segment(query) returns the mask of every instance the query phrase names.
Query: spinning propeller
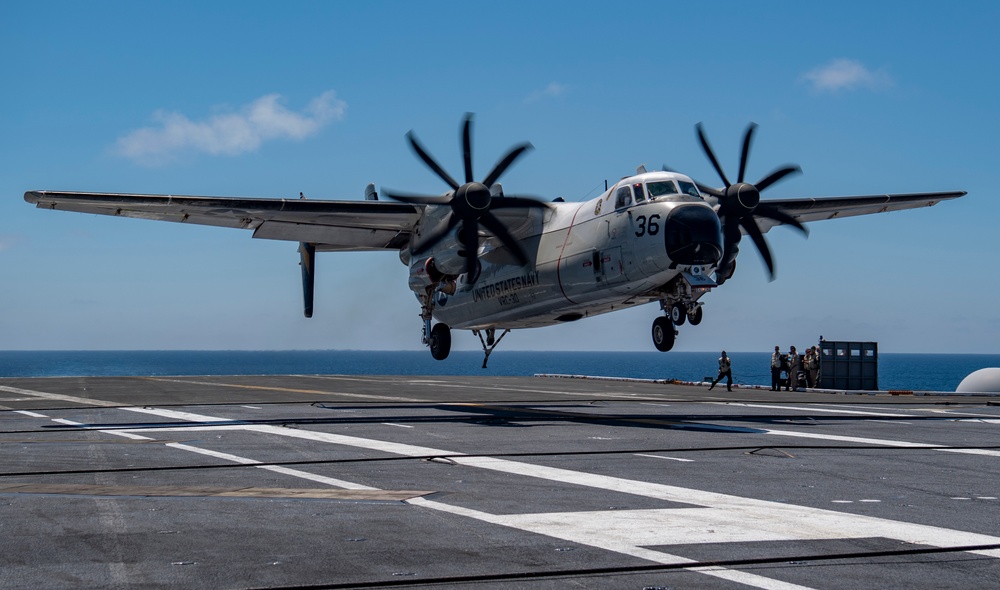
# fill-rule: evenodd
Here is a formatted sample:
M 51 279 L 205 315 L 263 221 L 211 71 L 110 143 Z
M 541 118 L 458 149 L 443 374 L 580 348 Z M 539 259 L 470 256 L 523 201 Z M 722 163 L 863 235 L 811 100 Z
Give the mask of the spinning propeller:
M 734 185 L 730 182 L 716 158 L 700 123 L 696 127 L 701 146 L 725 185 L 725 189 L 716 189 L 697 183 L 698 188 L 703 192 L 715 196 L 719 203 L 718 214 L 722 223 L 724 242 L 723 255 L 719 265 L 719 285 L 731 276 L 741 236 L 740 227 L 750 236 L 767 265 L 771 280 L 774 280 L 774 265 L 768 245 L 755 220 L 756 216 L 766 218 L 795 227 L 808 236 L 808 230 L 796 219 L 775 205 L 760 201 L 760 192 L 791 174 L 801 172 L 797 165 L 787 165 L 776 169 L 755 184 L 745 183 L 744 178 L 752 137 L 758 125 L 751 123 L 745 131 L 737 181 Z
M 466 272 L 470 277 L 476 274 L 480 224 L 486 228 L 506 246 L 522 266 L 528 263 L 527 255 L 517 240 L 491 211 L 503 208 L 548 208 L 547 204 L 531 198 L 515 196 L 493 196 L 490 189 L 499 178 L 531 145 L 527 143 L 516 145 L 498 162 L 482 182 L 474 182 L 472 166 L 471 131 L 472 114 L 468 113 L 465 118 L 462 133 L 462 137 L 465 183 L 460 185 L 447 173 L 421 145 L 412 130 L 407 135 L 410 146 L 426 165 L 451 187 L 453 193 L 442 196 L 431 196 L 401 193 L 383 190 L 383 194 L 395 200 L 414 204 L 437 205 L 451 205 L 451 210 L 437 227 L 429 230 L 413 248 L 412 252 L 418 255 L 436 245 L 452 230 L 461 223 L 458 234 L 462 249 L 459 253 L 466 258 Z

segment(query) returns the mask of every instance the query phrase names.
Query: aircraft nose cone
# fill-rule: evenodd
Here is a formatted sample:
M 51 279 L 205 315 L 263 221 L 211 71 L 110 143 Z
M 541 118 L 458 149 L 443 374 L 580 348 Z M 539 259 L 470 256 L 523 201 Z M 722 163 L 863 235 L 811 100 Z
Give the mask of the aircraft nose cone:
M 714 264 L 721 259 L 723 246 L 722 231 L 718 215 L 709 207 L 693 204 L 674 208 L 667 217 L 664 228 L 666 252 L 672 261 L 684 265 Z

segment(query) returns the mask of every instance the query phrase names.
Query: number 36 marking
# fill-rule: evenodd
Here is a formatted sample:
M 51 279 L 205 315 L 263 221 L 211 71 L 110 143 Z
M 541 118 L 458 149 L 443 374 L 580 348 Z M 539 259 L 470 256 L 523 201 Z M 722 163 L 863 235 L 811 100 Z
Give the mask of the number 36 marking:
M 635 233 L 636 237 L 641 237 L 646 234 L 651 235 L 655 235 L 659 232 L 660 228 L 658 221 L 661 218 L 659 214 L 649 215 L 648 220 L 645 215 L 639 215 L 636 219 L 639 229 Z

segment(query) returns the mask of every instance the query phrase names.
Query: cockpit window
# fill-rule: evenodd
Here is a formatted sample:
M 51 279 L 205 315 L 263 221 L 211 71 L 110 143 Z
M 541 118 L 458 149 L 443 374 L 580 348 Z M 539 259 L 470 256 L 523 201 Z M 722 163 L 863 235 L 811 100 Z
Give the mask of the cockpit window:
M 633 185 L 633 189 L 636 202 L 642 202 L 646 200 L 646 198 L 643 186 L 640 182 Z
M 695 197 L 702 198 L 696 186 L 692 183 L 682 180 L 678 180 L 682 193 Z
M 631 190 L 629 186 L 625 186 L 620 188 L 616 192 L 616 209 L 626 207 L 631 204 Z
M 667 181 L 655 181 L 647 183 L 647 189 L 651 198 L 653 198 L 666 195 L 677 194 L 678 191 L 673 181 L 665 180 Z

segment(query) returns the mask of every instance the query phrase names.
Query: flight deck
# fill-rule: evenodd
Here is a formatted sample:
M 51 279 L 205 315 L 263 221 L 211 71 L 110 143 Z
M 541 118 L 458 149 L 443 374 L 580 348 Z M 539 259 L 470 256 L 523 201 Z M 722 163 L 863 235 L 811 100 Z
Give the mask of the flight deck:
M 0 378 L 0 588 L 553 588 L 729 588 L 804 589 L 1000 587 L 1000 398 L 992 396 L 780 391 L 621 380 L 515 377 L 281 375 L 277 376 Z

